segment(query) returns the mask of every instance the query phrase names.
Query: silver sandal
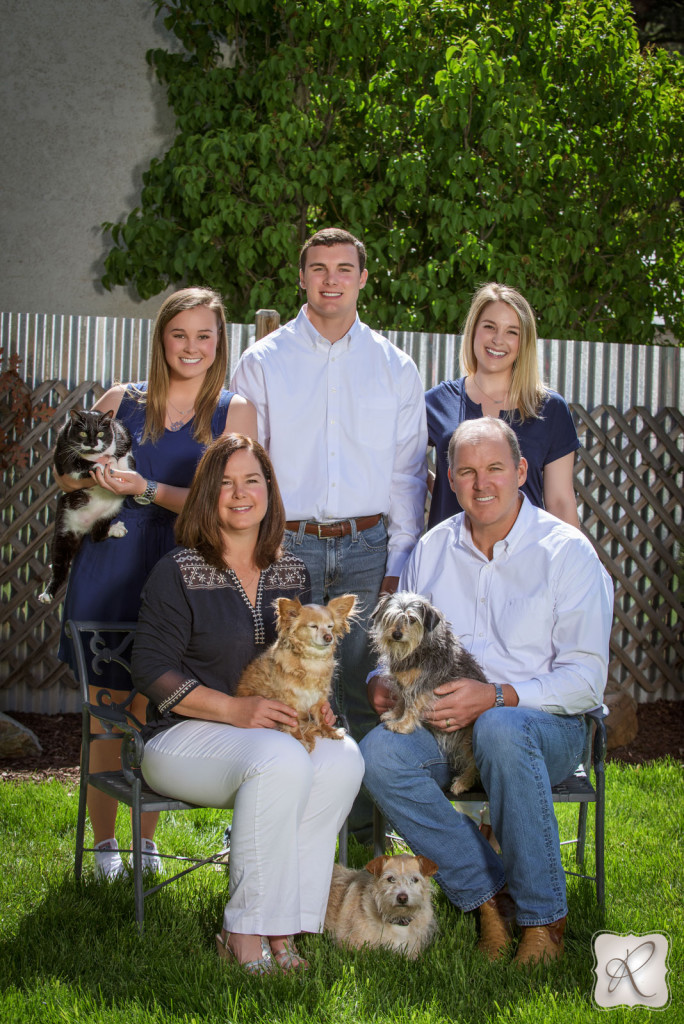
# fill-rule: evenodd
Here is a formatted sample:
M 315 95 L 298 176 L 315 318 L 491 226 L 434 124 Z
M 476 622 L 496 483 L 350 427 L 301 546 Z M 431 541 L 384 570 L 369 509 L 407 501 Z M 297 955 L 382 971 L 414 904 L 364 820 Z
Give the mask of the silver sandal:
M 215 937 L 217 950 L 219 957 L 227 962 L 233 961 L 237 964 L 246 972 L 253 975 L 261 975 L 272 973 L 278 969 L 268 942 L 265 936 L 260 936 L 261 942 L 262 956 L 258 959 L 245 962 L 240 962 L 233 951 L 227 944 L 228 935 L 224 941 L 219 933 Z
M 284 948 L 278 951 L 271 951 L 272 956 L 280 968 L 285 972 L 295 971 L 300 970 L 304 971 L 309 969 L 310 965 L 307 960 L 302 957 L 297 950 L 294 941 L 294 937 L 291 935 L 284 940 Z

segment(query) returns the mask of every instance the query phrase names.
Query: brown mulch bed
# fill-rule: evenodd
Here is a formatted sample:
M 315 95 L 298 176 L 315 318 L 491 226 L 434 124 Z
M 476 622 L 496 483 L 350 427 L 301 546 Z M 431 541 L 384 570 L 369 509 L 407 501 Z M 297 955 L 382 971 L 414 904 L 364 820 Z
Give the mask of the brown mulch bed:
M 9 712 L 10 716 L 29 728 L 36 734 L 43 748 L 43 753 L 24 758 L 0 758 L 0 781 L 45 781 L 52 778 L 74 783 L 78 782 L 81 724 L 81 714 L 65 714 L 53 716 L 22 712 Z M 668 755 L 677 760 L 684 761 L 684 701 L 660 701 L 648 704 L 639 704 L 637 711 L 639 729 L 637 737 L 631 744 L 610 751 L 606 760 L 640 764 Z
M 640 703 L 637 707 L 638 733 L 633 742 L 625 746 L 608 751 L 607 761 L 615 760 L 633 764 L 640 764 L 669 755 L 676 760 L 684 761 L 684 700 L 676 701 L 659 700 L 652 703 Z

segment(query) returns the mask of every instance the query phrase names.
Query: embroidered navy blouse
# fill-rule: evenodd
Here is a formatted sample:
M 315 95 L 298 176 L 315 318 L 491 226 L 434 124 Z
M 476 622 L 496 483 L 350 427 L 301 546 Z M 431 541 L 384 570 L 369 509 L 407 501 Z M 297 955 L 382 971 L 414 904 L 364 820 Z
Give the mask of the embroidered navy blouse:
M 221 571 L 207 564 L 195 549 L 177 548 L 161 559 L 150 574 L 144 588 L 133 655 L 133 675 L 136 687 L 149 698 L 147 739 L 152 730 L 169 727 L 181 720 L 171 709 L 196 686 L 202 685 L 229 694 L 233 693 L 244 667 L 276 639 L 274 602 L 278 597 L 298 598 L 304 603 L 310 602 L 310 579 L 304 562 L 287 553 L 261 573 L 255 606 L 251 604 L 236 575 L 230 570 Z

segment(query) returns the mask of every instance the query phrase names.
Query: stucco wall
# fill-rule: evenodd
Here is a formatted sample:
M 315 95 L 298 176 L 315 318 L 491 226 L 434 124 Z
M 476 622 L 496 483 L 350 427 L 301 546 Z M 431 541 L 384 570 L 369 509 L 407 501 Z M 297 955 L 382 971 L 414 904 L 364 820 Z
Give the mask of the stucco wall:
M 163 92 L 144 59 L 147 49 L 174 44 L 149 0 L 0 0 L 0 117 L 3 155 L 0 161 L 0 311 L 14 312 L 152 316 L 160 305 L 160 296 L 144 303 L 125 287 L 107 293 L 99 283 L 107 243 L 99 225 L 104 221 L 116 221 L 138 204 L 143 172 L 153 157 L 165 152 L 173 136 L 174 122 Z

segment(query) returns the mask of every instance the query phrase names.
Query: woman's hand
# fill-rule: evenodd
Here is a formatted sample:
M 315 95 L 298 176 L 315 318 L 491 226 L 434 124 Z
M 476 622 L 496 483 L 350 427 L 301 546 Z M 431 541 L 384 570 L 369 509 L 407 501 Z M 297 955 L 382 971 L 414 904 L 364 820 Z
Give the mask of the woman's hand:
M 283 725 L 293 728 L 298 726 L 298 717 L 296 711 L 282 702 L 274 699 L 255 696 L 248 697 L 234 697 L 231 702 L 229 724 L 241 728 L 257 728 L 276 729 Z
M 331 728 L 335 727 L 337 721 L 337 717 L 329 702 L 325 701 L 321 706 L 321 715 L 325 723 Z
M 95 485 L 95 481 L 90 478 L 75 479 L 74 477 L 68 474 L 60 475 L 55 468 L 53 470 L 54 480 L 63 492 L 68 493 L 83 489 L 91 488 Z
M 96 465 L 91 472 L 91 476 L 98 485 L 119 496 L 133 496 L 142 494 L 145 490 L 147 481 L 141 474 L 134 470 L 120 469 L 113 463 L 105 465 Z

